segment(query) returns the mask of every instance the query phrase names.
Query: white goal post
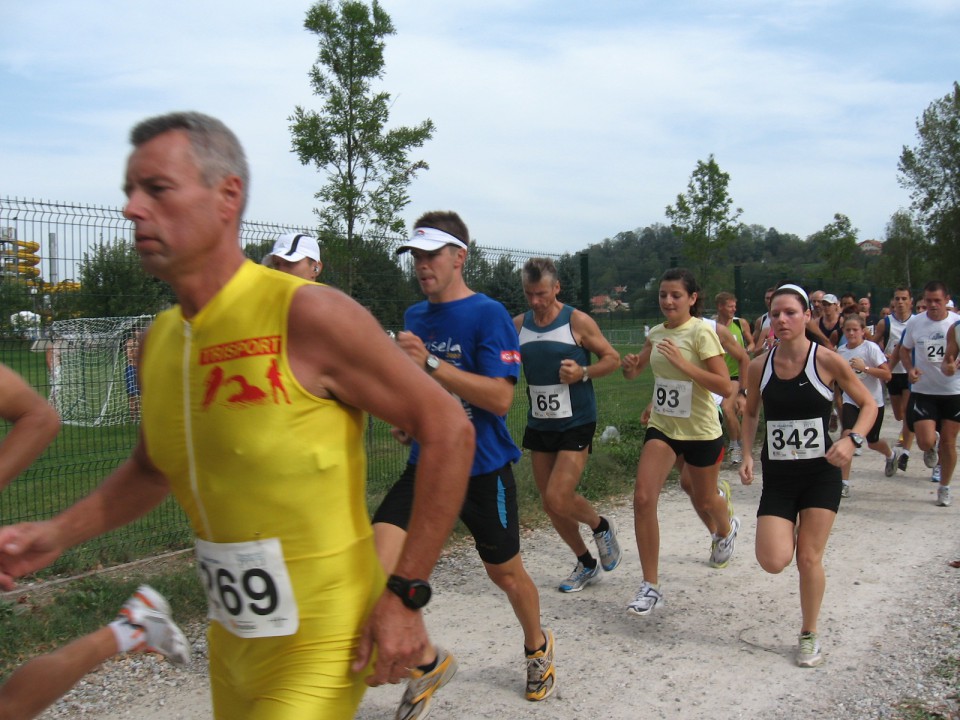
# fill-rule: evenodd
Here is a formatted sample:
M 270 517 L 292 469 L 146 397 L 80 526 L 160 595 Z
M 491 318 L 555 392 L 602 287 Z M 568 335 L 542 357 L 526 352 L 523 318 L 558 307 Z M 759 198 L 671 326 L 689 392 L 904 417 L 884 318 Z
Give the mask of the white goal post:
M 137 317 L 81 318 L 55 321 L 51 324 L 49 340 L 46 344 L 47 363 L 50 381 L 50 400 L 64 423 L 82 426 L 106 426 L 140 422 L 140 397 L 136 366 L 141 337 L 154 316 Z

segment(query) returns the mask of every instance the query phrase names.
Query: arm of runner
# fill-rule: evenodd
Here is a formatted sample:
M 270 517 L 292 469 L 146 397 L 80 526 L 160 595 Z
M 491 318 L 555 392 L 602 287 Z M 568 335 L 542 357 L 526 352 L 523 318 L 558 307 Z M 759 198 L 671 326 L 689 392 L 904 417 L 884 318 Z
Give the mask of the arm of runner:
M 728 328 L 717 323 L 717 333 L 723 349 L 737 360 L 741 387 L 746 387 L 746 379 L 748 375 L 750 362 L 751 362 L 747 349 L 738 342 Z
M 755 350 L 755 343 L 749 322 L 740 317 L 738 321 L 740 325 L 744 340 L 744 350 L 749 355 Z
M 883 382 L 889 382 L 892 376 L 888 362 L 884 361 L 878 365 L 874 366 L 868 365 L 862 357 L 857 357 L 850 360 L 850 365 L 853 370 L 876 378 Z M 878 356 L 883 355 L 881 350 Z M 872 341 L 863 341 L 867 343 Z
M 90 494 L 48 521 L 25 523 L 0 528 L 0 587 L 8 590 L 14 588 L 14 579 L 48 566 L 65 550 L 89 539 L 126 524 L 144 515 L 158 505 L 170 491 L 167 480 L 149 460 L 141 437 L 131 455 Z
M 393 572 L 409 579 L 428 580 L 462 505 L 473 457 L 474 429 L 458 401 L 415 364 L 384 332 L 372 315 L 349 297 L 330 287 L 305 285 L 295 294 L 289 313 L 289 359 L 296 379 L 312 394 L 333 397 L 346 404 L 369 412 L 417 439 L 420 445 L 415 496 L 406 540 Z M 428 641 L 421 611 L 408 610 L 393 592 L 382 593 L 363 630 L 353 668 L 359 672 L 368 664 L 376 645 L 377 658 L 373 674 L 365 681 L 372 686 L 408 677 L 407 669 L 417 664 Z
M 816 319 L 812 319 L 807 323 L 806 328 L 808 334 L 813 335 L 814 340 L 821 345 L 831 350 L 836 349 L 834 345 L 822 332 L 819 328 L 818 322 Z
M 945 376 L 950 376 L 954 375 L 957 369 L 957 364 L 959 352 L 958 351 L 958 343 L 956 335 L 960 323 L 956 323 L 947 334 L 947 338 L 944 361 L 941 370 Z
M 709 391 L 725 397 L 731 393 L 731 382 L 728 369 L 721 355 L 716 355 L 703 360 L 705 367 L 701 368 L 683 357 L 678 347 L 671 342 L 668 337 L 657 344 L 656 350 L 662 354 L 674 366 L 689 377 L 694 382 Z
M 823 373 L 824 381 L 831 377 L 830 382 L 835 382 L 853 401 L 860 409 L 857 420 L 853 427 L 846 431 L 838 441 L 833 443 L 825 457 L 831 464 L 840 467 L 851 461 L 855 448 L 853 442 L 841 442 L 852 432 L 865 437 L 872 428 L 877 416 L 877 405 L 871 394 L 857 377 L 848 363 L 840 356 L 834 353 L 817 354 L 817 364 L 827 372 Z
M 741 422 L 741 446 L 743 450 L 743 460 L 739 469 L 739 474 L 742 484 L 747 485 L 752 484 L 754 477 L 753 471 L 754 467 L 753 448 L 758 427 L 760 406 L 761 400 L 760 396 L 759 381 L 766 356 L 762 355 L 751 362 L 748 375 L 747 394 Z
M 908 381 L 912 384 L 916 383 L 920 378 L 923 373 L 913 366 L 912 359 L 912 348 L 902 344 L 904 339 L 906 339 L 906 333 L 901 340 L 901 344 L 898 345 L 899 359 L 902 365 L 907 372 L 908 377 Z
M 0 444 L 0 491 L 5 487 L 37 458 L 56 436 L 60 427 L 60 421 L 55 409 L 12 369 L 0 363 L 0 417 L 13 425 Z
M 652 350 L 652 346 L 648 338 L 644 344 L 640 352 L 635 354 L 628 354 L 623 357 L 621 361 L 621 365 L 623 376 L 628 380 L 634 379 L 638 375 L 646 368 L 649 363 Z
M 571 317 L 571 326 L 575 338 L 583 348 L 597 356 L 597 361 L 588 366 L 587 370 L 589 378 L 596 379 L 613 373 L 620 365 L 620 355 L 603 335 L 595 320 L 582 311 L 575 310 Z M 561 382 L 568 384 L 583 381 L 583 370 L 572 361 L 565 360 L 561 366 L 560 377 Z
M 429 375 L 445 389 L 470 404 L 501 416 L 509 411 L 514 395 L 514 383 L 512 378 L 485 376 L 463 370 L 441 359 L 438 368 Z M 397 344 L 420 368 L 425 369 L 426 358 L 430 355 L 421 339 L 412 333 L 404 331 L 397 334 Z

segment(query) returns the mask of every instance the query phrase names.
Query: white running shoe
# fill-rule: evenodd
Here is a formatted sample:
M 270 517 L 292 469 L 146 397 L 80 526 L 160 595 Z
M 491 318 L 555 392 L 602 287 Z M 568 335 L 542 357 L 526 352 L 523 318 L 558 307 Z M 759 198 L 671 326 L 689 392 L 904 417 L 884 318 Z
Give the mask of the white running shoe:
M 137 590 L 124 604 L 119 613 L 117 620 L 132 626 L 141 637 L 138 645 L 134 646 L 133 650 L 145 650 L 160 653 L 176 664 L 185 665 L 190 659 L 191 647 L 181 629 L 173 622 L 169 605 L 165 598 L 150 586 L 142 584 Z
M 821 648 L 817 635 L 811 632 L 800 633 L 797 657 L 797 663 L 799 667 L 806 668 L 812 668 L 822 664 L 823 660 Z
M 933 447 L 925 451 L 923 457 L 925 465 L 929 468 L 933 468 L 939 464 L 939 454 L 938 450 L 940 438 L 939 432 L 937 434 L 937 438 Z
M 664 599 L 661 591 L 656 587 L 647 581 L 643 581 L 633 601 L 628 604 L 627 609 L 629 613 L 642 616 L 650 614 L 655 608 L 664 604 Z
M 728 535 L 715 541 L 712 547 L 710 565 L 715 568 L 725 568 L 728 564 L 734 552 L 736 539 L 738 533 L 740 528 L 740 520 L 736 516 L 730 519 L 731 530 Z
M 942 475 L 942 468 L 940 464 L 937 464 L 933 469 L 931 474 L 930 481 L 934 483 L 939 483 L 941 479 Z
M 739 445 L 729 448 L 730 460 L 730 465 L 740 465 L 743 461 L 743 456 L 741 447 Z
M 886 477 L 893 477 L 897 468 L 897 463 L 901 450 L 898 448 L 894 448 L 892 457 L 885 460 L 884 473 Z
M 950 487 L 941 485 L 938 489 L 937 494 L 937 506 L 943 507 L 947 507 L 951 505 L 950 491 Z
M 843 481 L 841 491 L 841 498 L 846 498 L 850 497 L 850 487 L 849 482 Z

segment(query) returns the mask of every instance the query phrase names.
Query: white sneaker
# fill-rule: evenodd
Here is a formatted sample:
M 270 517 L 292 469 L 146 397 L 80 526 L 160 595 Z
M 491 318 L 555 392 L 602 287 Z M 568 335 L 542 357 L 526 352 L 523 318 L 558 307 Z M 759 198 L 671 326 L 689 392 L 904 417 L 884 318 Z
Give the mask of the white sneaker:
M 941 485 L 938 489 L 937 494 L 937 506 L 943 507 L 947 507 L 951 505 L 950 491 L 950 487 Z
M 841 496 L 843 498 L 848 498 L 850 495 L 850 486 L 848 482 L 842 481 Z
M 726 537 L 717 539 L 713 544 L 711 554 L 710 565 L 715 568 L 725 568 L 728 564 L 734 552 L 736 539 L 740 526 L 740 519 L 734 516 L 730 520 L 731 531 Z
M 657 607 L 664 604 L 662 592 L 656 587 L 647 581 L 643 581 L 633 601 L 628 604 L 627 609 L 629 613 L 642 616 L 650 614 Z
M 899 448 L 894 448 L 892 457 L 885 460 L 884 473 L 886 477 L 893 477 L 896 471 L 898 458 L 901 452 Z
M 934 483 L 938 483 L 941 481 L 942 473 L 942 466 L 938 463 L 933 469 L 931 474 L 930 481 Z
M 191 647 L 181 629 L 173 622 L 169 605 L 165 598 L 148 585 L 141 585 L 137 590 L 123 605 L 117 619 L 134 627 L 138 633 L 142 633 L 142 641 L 132 649 L 152 651 L 162 654 L 175 664 L 185 665 L 190 659 Z
M 736 447 L 732 446 L 729 448 L 730 462 L 731 465 L 740 465 L 743 461 L 743 456 L 741 447 L 738 444 Z
M 939 433 L 937 433 L 937 438 L 933 447 L 928 450 L 924 451 L 924 455 L 923 457 L 925 465 L 929 468 L 933 468 L 939 464 L 939 454 L 938 450 L 940 438 Z
M 821 648 L 817 635 L 811 632 L 800 633 L 799 640 L 797 658 L 797 663 L 799 667 L 808 668 L 812 668 L 822 664 L 823 660 Z

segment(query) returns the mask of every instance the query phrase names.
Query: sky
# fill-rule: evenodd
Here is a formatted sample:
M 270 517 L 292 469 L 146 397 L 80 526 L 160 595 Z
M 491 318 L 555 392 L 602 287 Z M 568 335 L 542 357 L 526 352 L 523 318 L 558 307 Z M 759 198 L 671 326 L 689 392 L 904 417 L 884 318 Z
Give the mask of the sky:
M 960 73 L 960 4 L 953 0 L 845 2 L 841 0 L 608 0 L 381 0 L 397 31 L 387 41 L 385 76 L 378 86 L 393 97 L 389 127 L 434 121 L 435 137 L 410 155 L 430 164 L 409 187 L 411 202 L 402 214 L 408 226 L 426 210 L 456 209 L 480 245 L 556 253 L 574 252 L 628 230 L 668 222 L 664 210 L 685 190 L 698 161 L 712 155 L 730 178 L 729 191 L 743 221 L 806 237 L 832 222 L 835 213 L 847 214 L 861 239 L 882 239 L 891 214 L 910 205 L 909 192 L 898 184 L 897 161 L 904 145 L 916 145 L 916 120 L 930 103 L 950 92 Z M 253 171 L 247 220 L 316 227 L 314 195 L 325 181 L 316 168 L 302 165 L 291 149 L 290 118 L 295 108 L 320 109 L 307 77 L 317 55 L 317 38 L 302 26 L 310 2 L 295 0 L 167 0 L 161 3 L 57 0 L 5 1 L 0 63 L 0 196 L 118 207 L 130 128 L 142 118 L 174 110 L 198 110 L 221 118 L 243 142 Z

